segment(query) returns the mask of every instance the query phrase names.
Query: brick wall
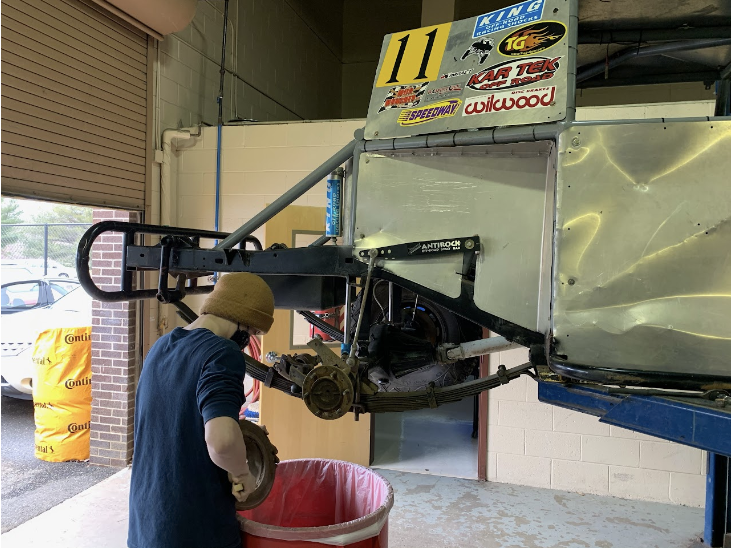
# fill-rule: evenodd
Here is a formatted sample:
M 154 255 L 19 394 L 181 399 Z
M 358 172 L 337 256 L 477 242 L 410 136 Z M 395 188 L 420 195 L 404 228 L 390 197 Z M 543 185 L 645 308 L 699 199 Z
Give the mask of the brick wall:
M 125 467 L 132 459 L 134 404 L 137 375 L 136 333 L 137 302 L 104 303 L 93 299 L 92 306 L 92 395 L 90 463 L 116 467 Z M 102 290 L 118 290 L 120 285 L 120 269 L 122 242 L 122 234 L 105 233 L 95 243 L 92 249 L 92 278 Z M 129 212 L 95 209 L 93 213 L 93 223 L 107 220 L 138 222 L 138 214 Z

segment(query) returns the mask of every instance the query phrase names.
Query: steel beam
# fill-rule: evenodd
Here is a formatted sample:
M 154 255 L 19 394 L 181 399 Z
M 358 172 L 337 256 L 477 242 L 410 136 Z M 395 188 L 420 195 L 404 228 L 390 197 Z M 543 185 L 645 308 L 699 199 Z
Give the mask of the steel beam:
M 716 408 L 711 400 L 707 406 L 675 398 L 615 393 L 611 393 L 601 388 L 578 385 L 568 385 L 539 381 L 538 397 L 540 401 L 600 417 L 599 421 L 672 441 L 726 456 L 730 456 L 730 408 Z

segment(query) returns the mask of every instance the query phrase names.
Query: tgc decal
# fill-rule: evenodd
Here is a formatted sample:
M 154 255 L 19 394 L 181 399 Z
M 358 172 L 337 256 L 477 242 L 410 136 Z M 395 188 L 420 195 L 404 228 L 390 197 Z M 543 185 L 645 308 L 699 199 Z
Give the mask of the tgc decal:
M 526 1 L 492 12 L 478 16 L 476 22 L 473 34 L 473 38 L 477 38 L 485 35 L 490 34 L 521 25 L 533 22 L 541 19 L 543 12 L 544 0 L 526 0 Z

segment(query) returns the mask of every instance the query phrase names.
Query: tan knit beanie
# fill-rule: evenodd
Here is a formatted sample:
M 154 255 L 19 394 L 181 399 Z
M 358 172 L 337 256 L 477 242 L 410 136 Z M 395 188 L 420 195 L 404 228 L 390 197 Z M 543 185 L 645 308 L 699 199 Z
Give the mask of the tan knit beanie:
M 263 333 L 267 333 L 273 322 L 274 300 L 272 291 L 262 278 L 250 273 L 229 273 L 220 277 L 213 290 L 204 301 L 200 311 L 201 315 L 210 314 L 257 329 Z

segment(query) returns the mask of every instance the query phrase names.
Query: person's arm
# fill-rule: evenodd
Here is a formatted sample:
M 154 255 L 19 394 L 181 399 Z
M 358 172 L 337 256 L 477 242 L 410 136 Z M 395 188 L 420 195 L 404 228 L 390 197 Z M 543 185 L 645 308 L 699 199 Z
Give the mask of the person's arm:
M 249 473 L 246 448 L 242 434 L 238 423 L 230 417 L 223 416 L 210 419 L 205 425 L 205 438 L 210 458 L 216 465 L 232 474 L 235 478 L 242 478 Z
M 204 436 L 210 458 L 215 464 L 229 473 L 229 479 L 232 483 L 232 493 L 239 502 L 244 502 L 249 494 L 256 488 L 256 482 L 248 470 L 246 447 L 238 422 L 239 411 L 245 399 L 244 395 L 243 382 L 246 366 L 241 352 L 228 348 L 221 348 L 209 358 L 204 367 L 198 384 L 197 393 L 198 404 L 204 423 Z

